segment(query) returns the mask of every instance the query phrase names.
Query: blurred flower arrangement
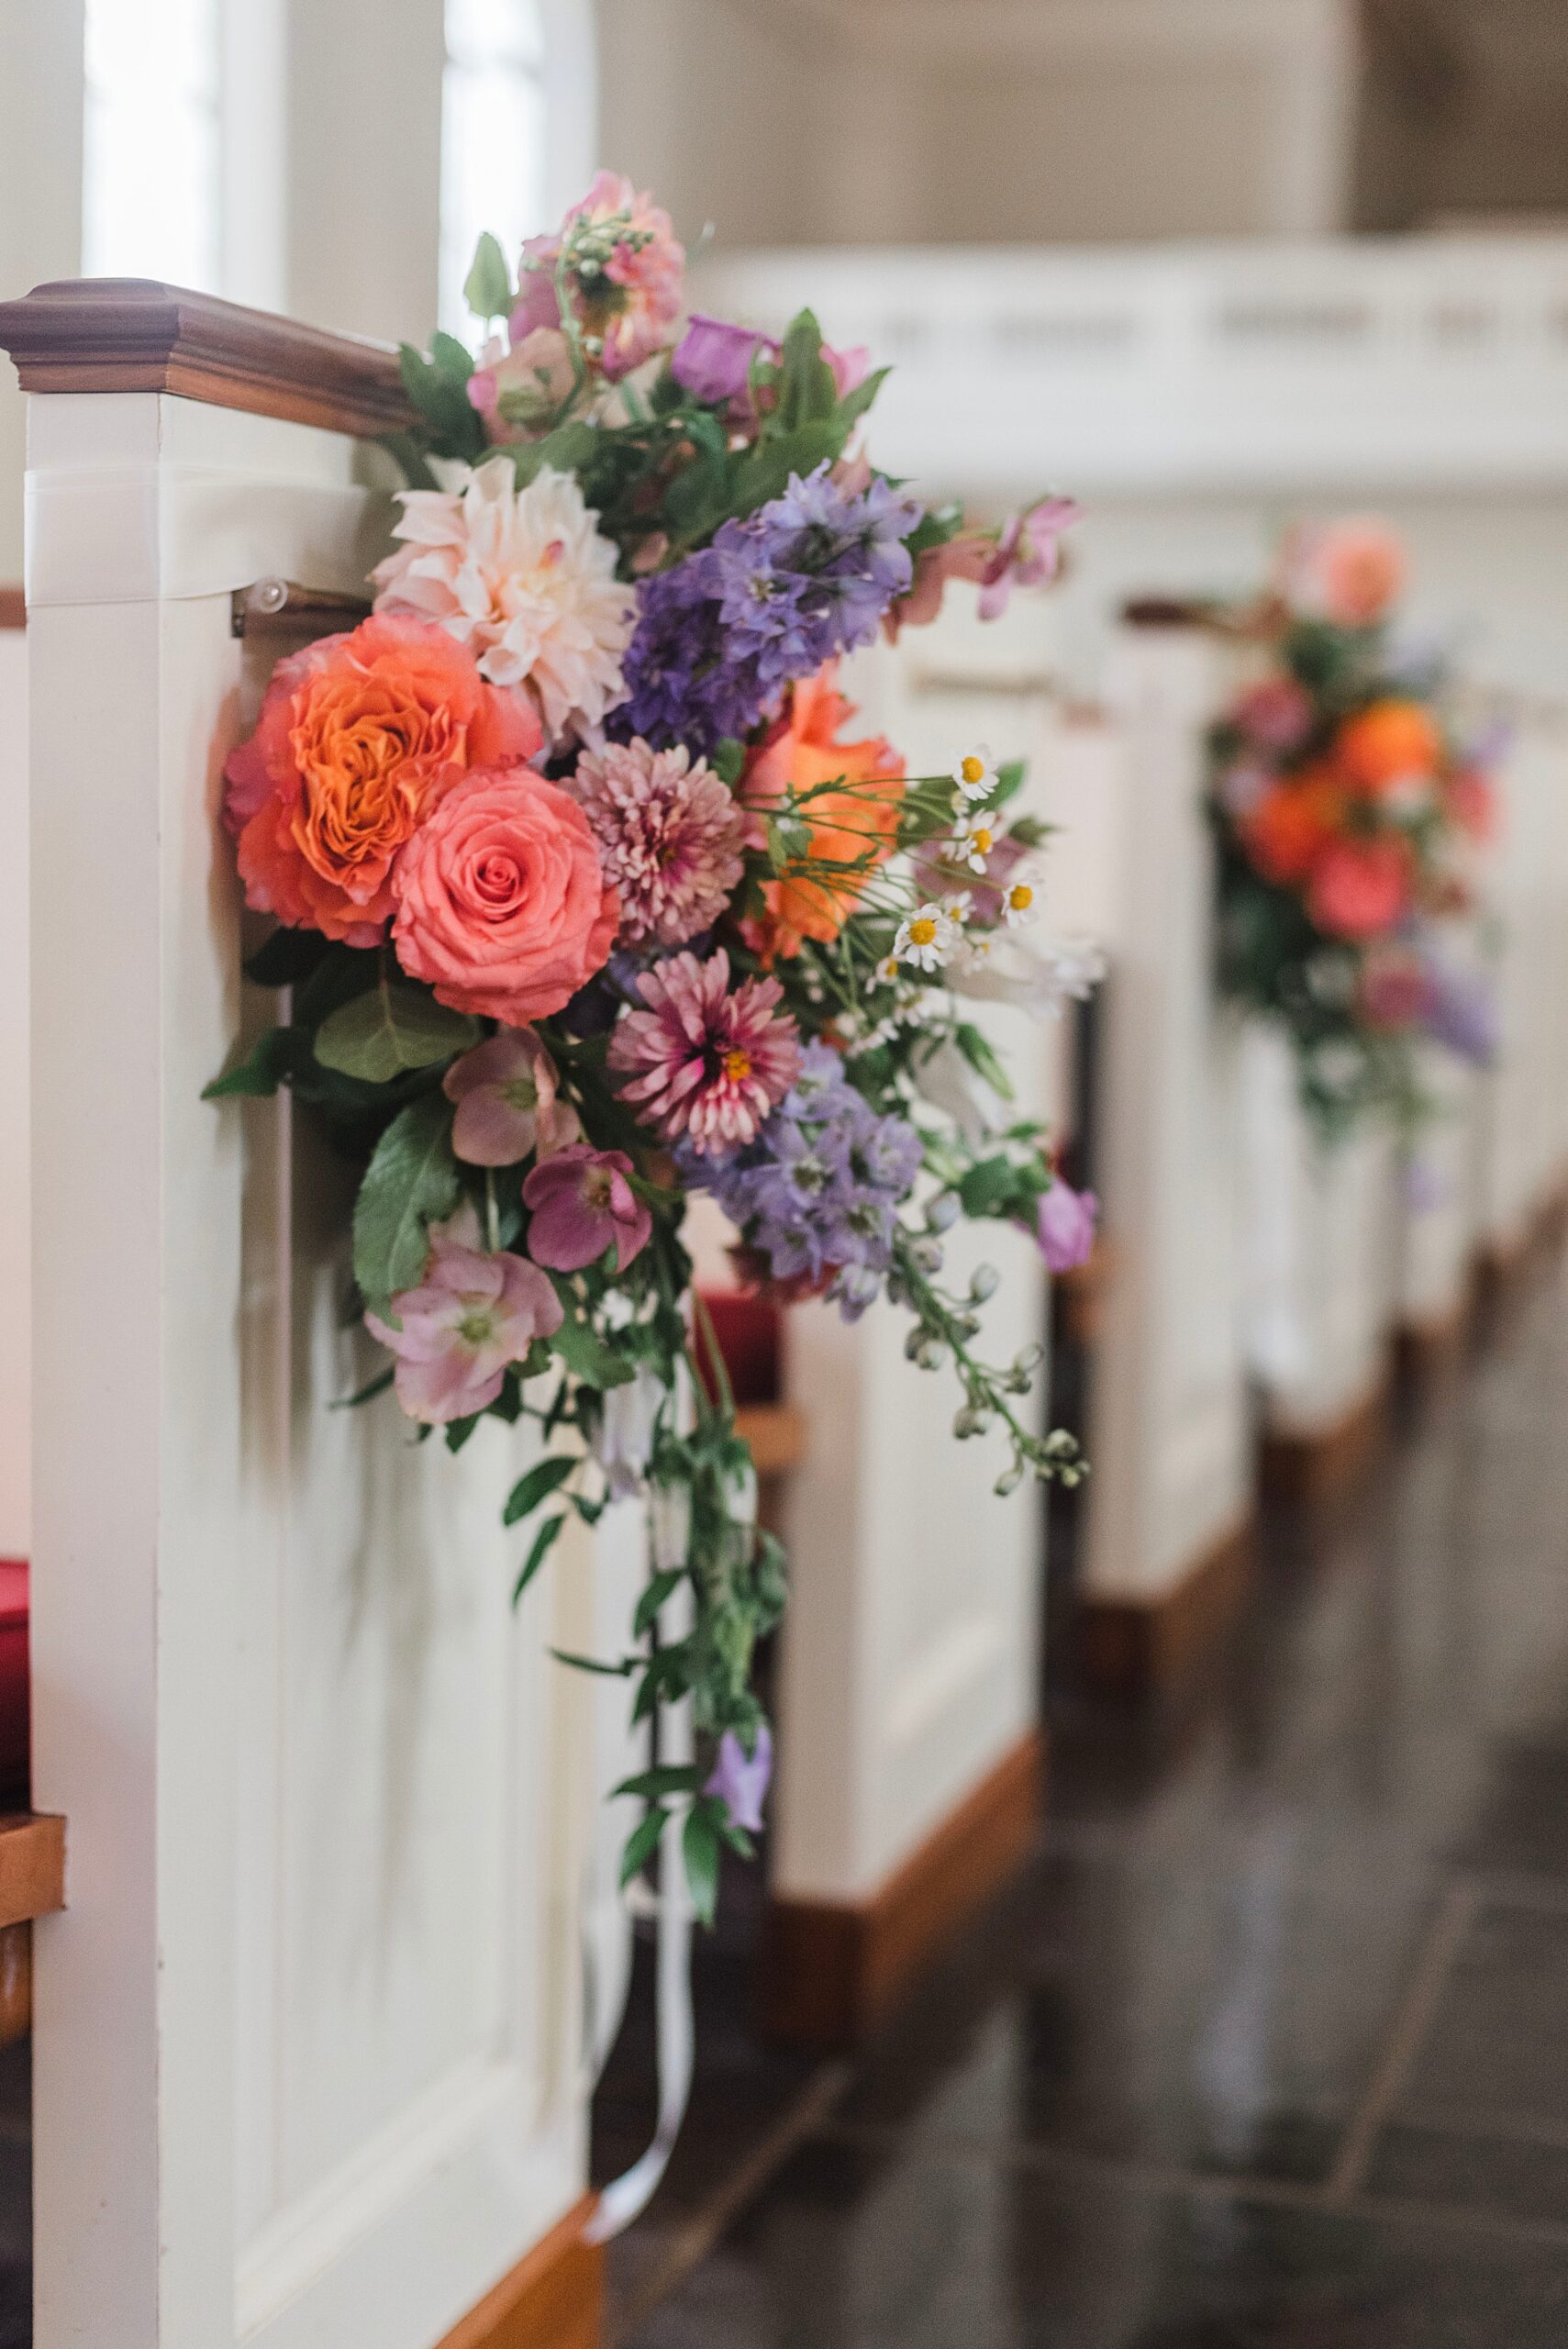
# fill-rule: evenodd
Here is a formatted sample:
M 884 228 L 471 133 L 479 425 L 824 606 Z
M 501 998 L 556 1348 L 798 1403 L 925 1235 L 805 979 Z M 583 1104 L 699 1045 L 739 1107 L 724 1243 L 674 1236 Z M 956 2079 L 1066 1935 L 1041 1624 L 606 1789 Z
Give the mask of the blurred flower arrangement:
M 259 985 L 291 989 L 284 1017 L 210 1094 L 295 1092 L 359 1170 L 351 1237 L 358 1309 L 391 1360 L 356 1402 L 392 1386 L 406 1414 L 460 1450 L 484 1416 L 537 1424 L 543 1449 L 506 1501 L 506 1522 L 529 1526 L 518 1598 L 574 1513 L 591 1525 L 615 1498 L 649 1496 L 653 1554 L 624 1655 L 574 1660 L 634 1681 L 637 1718 L 690 1697 L 699 1758 L 628 1782 L 646 1805 L 624 1860 L 636 1872 L 677 1814 L 695 1906 L 711 1915 L 722 1846 L 748 1850 L 773 1748 L 752 1679 L 753 1649 L 785 1601 L 782 1553 L 755 1522 L 755 1482 L 681 1233 L 691 1194 L 710 1191 L 732 1219 L 746 1277 L 784 1297 L 826 1295 L 851 1319 L 884 1295 L 909 1311 L 911 1358 L 957 1372 L 956 1436 L 1000 1435 L 998 1488 L 1082 1471 L 1070 1438 L 1040 1433 L 1028 1401 L 1039 1352 L 997 1366 L 976 1350 L 994 1273 L 946 1286 L 941 1233 L 960 1214 L 1028 1227 L 1054 1263 L 1077 1261 L 1092 1238 L 1093 1203 L 1066 1195 L 965 997 L 1052 1008 L 1097 975 L 1092 949 L 1037 944 L 1040 827 L 1011 809 L 1022 776 L 977 748 L 952 774 L 912 778 L 891 743 L 857 736 L 836 677 L 840 656 L 937 609 L 949 577 L 975 580 L 990 610 L 1051 574 L 1071 506 L 1052 499 L 986 533 L 875 472 L 855 438 L 882 379 L 802 315 L 781 340 L 684 310 L 682 252 L 664 212 L 606 173 L 552 235 L 527 247 L 516 280 L 494 239 L 483 239 L 466 290 L 491 338 L 475 358 L 450 336 L 402 355 L 417 423 L 393 443 L 409 484 L 369 619 L 277 664 L 253 734 L 228 760 L 226 811 L 249 904 L 278 922 L 246 968 Z M 662 1636 L 662 1610 L 685 1586 L 685 1629 Z
M 1482 749 L 1462 745 L 1444 714 L 1440 664 L 1396 658 L 1389 644 L 1389 617 L 1404 587 L 1406 562 L 1398 540 L 1380 522 L 1356 519 L 1300 529 L 1286 541 L 1276 590 L 1234 625 L 1262 646 L 1266 662 L 1212 731 L 1210 807 L 1218 846 L 1218 949 L 1221 986 L 1233 999 L 1284 1027 L 1296 1049 L 1302 1101 L 1326 1139 L 1341 1135 L 1369 1113 L 1388 1113 L 1408 1129 L 1425 1113 L 1414 1044 L 1427 1037 L 1469 1061 L 1485 1062 L 1495 1043 L 1489 991 L 1460 943 L 1479 850 L 1491 832 L 1493 799 Z

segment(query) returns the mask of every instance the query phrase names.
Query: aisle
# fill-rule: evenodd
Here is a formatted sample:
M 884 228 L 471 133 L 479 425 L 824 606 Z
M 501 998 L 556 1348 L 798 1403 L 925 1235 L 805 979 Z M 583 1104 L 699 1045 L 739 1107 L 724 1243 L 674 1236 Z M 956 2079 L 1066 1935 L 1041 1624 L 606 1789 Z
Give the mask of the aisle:
M 1274 1539 L 1259 1607 L 1215 1710 L 1162 1767 L 1118 1759 L 1094 1721 L 1062 1725 L 1047 1838 L 1032 1873 L 853 2074 L 786 2066 L 750 2052 L 727 2003 L 737 1968 L 720 1954 L 707 1986 L 715 2027 L 695 2123 L 673 2199 L 616 2253 L 627 2349 L 1560 2349 L 1568 2336 L 1568 1275 L 1561 1265 L 1396 1455 L 1327 1554 L 1310 1565 Z M 651 2314 L 635 2307 L 684 2267 L 690 2271 Z

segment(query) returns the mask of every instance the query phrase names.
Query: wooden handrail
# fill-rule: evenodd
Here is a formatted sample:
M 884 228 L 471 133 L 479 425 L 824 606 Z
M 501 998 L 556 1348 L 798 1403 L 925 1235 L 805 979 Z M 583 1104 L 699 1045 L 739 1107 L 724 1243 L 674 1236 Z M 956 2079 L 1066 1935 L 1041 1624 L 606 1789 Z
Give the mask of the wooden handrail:
M 334 333 L 151 280 L 102 278 L 48 283 L 0 308 L 0 346 L 13 357 L 24 391 L 44 393 L 162 392 L 355 435 L 373 436 L 406 426 L 414 413 L 403 389 L 396 352 L 387 345 Z
M 64 1908 L 65 1820 L 57 1815 L 28 1813 L 0 1815 L 0 1930 Z

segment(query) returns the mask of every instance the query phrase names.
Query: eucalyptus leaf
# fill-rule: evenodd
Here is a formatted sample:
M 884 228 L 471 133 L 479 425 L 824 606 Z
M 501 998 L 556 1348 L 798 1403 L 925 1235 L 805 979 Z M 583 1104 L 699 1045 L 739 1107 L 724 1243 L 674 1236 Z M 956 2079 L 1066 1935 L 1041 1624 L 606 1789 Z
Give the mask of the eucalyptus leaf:
M 424 1097 L 403 1109 L 382 1134 L 361 1186 L 353 1216 L 354 1275 L 368 1307 L 383 1318 L 390 1316 L 392 1296 L 419 1284 L 428 1253 L 428 1223 L 451 1214 L 459 1201 L 459 1178 L 450 1146 L 451 1108 L 439 1093 Z
M 427 1067 L 473 1047 L 480 1040 L 480 1026 L 474 1019 L 439 1005 L 426 991 L 403 982 L 391 982 L 342 1006 L 326 1019 L 315 1036 L 315 1057 L 323 1066 L 370 1083 L 387 1084 L 405 1070 Z

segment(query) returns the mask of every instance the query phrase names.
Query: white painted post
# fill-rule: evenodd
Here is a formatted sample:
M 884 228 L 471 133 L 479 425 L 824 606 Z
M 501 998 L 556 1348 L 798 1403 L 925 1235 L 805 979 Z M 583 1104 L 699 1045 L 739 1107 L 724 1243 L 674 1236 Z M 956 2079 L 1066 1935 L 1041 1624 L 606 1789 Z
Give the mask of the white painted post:
M 1191 628 L 1124 628 L 1113 670 L 1112 703 L 1124 733 L 1126 809 L 1114 831 L 1122 853 L 1109 976 L 1102 1007 L 1098 1166 L 1104 1229 L 1114 1265 L 1094 1368 L 1086 1553 L 1081 1590 L 1089 1606 L 1154 1609 L 1240 1532 L 1250 1513 L 1250 1464 L 1237 1311 L 1238 1280 L 1233 1024 L 1216 1006 L 1212 979 L 1212 854 L 1202 811 L 1205 731 L 1220 700 L 1219 652 L 1210 640 Z
M 0 1558 L 25 1558 L 30 1539 L 30 1179 L 28 1133 L 28 862 L 27 852 L 27 676 L 25 635 L 19 627 L 7 627 L 0 615 L 0 833 L 10 846 L 0 864 L 0 1099 L 6 1106 L 0 1119 L 0 1294 L 7 1301 L 0 1321 Z
M 545 1642 L 590 1648 L 621 1620 L 642 1564 L 635 1527 L 567 1541 L 517 1618 L 507 1604 L 518 1548 L 497 1520 L 520 1443 L 489 1424 L 459 1462 L 412 1441 L 390 1397 L 353 1414 L 328 1408 L 361 1380 L 363 1346 L 342 1327 L 346 1174 L 289 1106 L 201 1101 L 244 1016 L 232 848 L 217 824 L 220 770 L 266 667 L 230 636 L 230 590 L 275 573 L 323 589 L 358 590 L 385 518 L 347 437 L 151 392 L 34 396 L 29 498 L 35 1257 L 34 1797 L 69 1818 L 68 1911 L 37 1928 L 35 2054 L 37 2349 L 429 2349 L 580 2198 L 586 2170 L 582 1930 L 595 1788 L 624 1750 L 591 1685 L 552 1664 Z M 616 1969 L 601 1895 L 593 1906 L 601 1977 Z

